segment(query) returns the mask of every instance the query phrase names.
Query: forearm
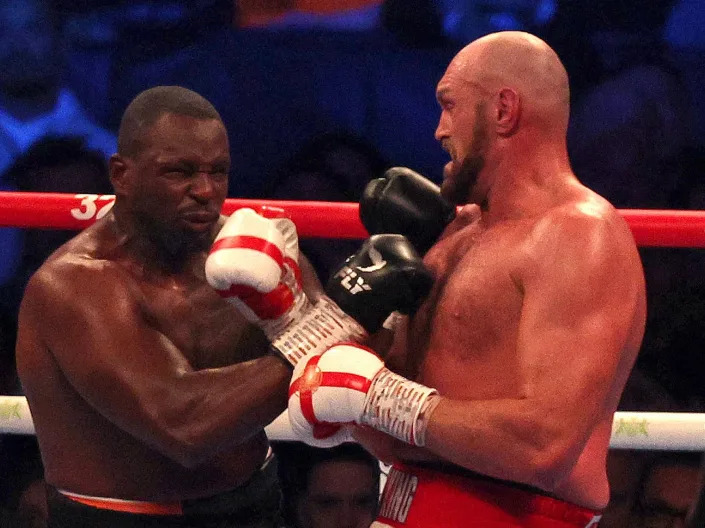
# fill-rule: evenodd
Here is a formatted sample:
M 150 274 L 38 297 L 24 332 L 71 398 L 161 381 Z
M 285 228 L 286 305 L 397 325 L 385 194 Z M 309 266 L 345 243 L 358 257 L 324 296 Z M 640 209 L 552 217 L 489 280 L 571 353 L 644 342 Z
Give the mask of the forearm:
M 470 470 L 497 478 L 534 485 L 545 489 L 553 486 L 561 473 L 571 465 L 578 453 L 581 435 L 552 417 L 529 400 L 497 400 L 461 401 L 442 398 L 430 416 L 426 432 L 426 449 L 454 463 Z
M 188 466 L 207 459 L 221 450 L 231 448 L 262 432 L 264 427 L 286 408 L 287 390 L 291 372 L 282 360 L 272 355 L 219 369 L 207 369 L 185 373 L 177 382 L 171 400 L 160 413 L 159 437 L 162 449 L 167 455 Z

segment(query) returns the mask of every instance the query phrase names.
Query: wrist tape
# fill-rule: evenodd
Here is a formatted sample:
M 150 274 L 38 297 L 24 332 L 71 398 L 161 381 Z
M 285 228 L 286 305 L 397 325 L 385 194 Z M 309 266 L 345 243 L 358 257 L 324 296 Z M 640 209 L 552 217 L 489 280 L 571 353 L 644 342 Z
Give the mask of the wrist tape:
M 344 312 L 328 297 L 322 296 L 315 305 L 299 314 L 298 319 L 294 321 L 271 341 L 272 348 L 286 359 L 294 367 L 302 358 L 311 354 L 321 353 L 336 343 L 347 341 L 359 342 L 365 339 L 368 334 L 362 326 Z
M 436 390 L 412 381 L 392 372 L 384 367 L 375 377 L 366 399 L 360 423 L 367 425 L 412 445 L 421 446 L 425 445 L 425 434 L 431 407 L 436 407 L 429 399 L 438 394 Z

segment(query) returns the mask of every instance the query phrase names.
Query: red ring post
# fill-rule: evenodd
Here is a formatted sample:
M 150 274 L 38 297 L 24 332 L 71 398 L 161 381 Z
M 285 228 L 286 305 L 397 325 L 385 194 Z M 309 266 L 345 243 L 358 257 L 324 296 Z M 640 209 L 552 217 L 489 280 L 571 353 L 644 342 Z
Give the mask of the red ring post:
M 105 214 L 110 208 L 114 200 L 114 195 L 97 195 L 54 193 L 36 193 L 0 191 L 0 227 L 40 228 L 49 229 L 83 229 Z M 296 224 L 301 237 L 324 238 L 365 238 L 367 234 L 359 219 L 357 203 L 309 201 L 290 201 L 255 199 L 227 199 L 222 210 L 223 214 L 230 214 L 240 207 L 257 207 L 266 205 L 285 209 Z M 661 247 L 705 247 L 705 211 L 623 209 L 619 212 L 624 216 L 640 246 Z

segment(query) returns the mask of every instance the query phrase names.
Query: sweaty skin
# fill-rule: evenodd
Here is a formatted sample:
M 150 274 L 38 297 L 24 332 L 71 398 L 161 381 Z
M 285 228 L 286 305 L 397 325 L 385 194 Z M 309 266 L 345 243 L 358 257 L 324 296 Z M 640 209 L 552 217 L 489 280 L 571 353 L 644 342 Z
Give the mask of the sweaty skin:
M 226 195 L 229 154 L 226 132 L 220 121 L 166 113 L 152 127 L 143 152 L 133 158 L 116 155 L 111 161 L 111 178 L 118 198 L 112 211 L 55 252 L 29 282 L 20 311 L 17 350 L 18 369 L 31 408 L 48 480 L 55 487 L 76 493 L 113 498 L 161 501 L 203 497 L 238 486 L 262 465 L 268 446 L 263 427 L 285 409 L 290 369 L 279 359 L 269 354 L 265 337 L 206 284 L 203 267 L 210 245 L 223 220 L 218 215 Z M 303 261 L 304 276 L 311 279 L 311 268 Z
M 452 157 L 444 172 L 443 195 L 465 206 L 423 260 L 436 275 L 435 287 L 416 315 L 399 328 L 386 360 L 393 369 L 439 391 L 442 397 L 429 419 L 425 449 L 413 448 L 367 429 L 356 431 L 357 438 L 382 459 L 404 461 L 435 460 L 495 478 L 530 485 L 559 498 L 589 508 L 602 509 L 609 499 L 606 460 L 614 411 L 641 344 L 646 310 L 642 265 L 631 232 L 620 214 L 605 200 L 579 183 L 570 168 L 564 142 L 569 110 L 567 76 L 554 52 L 540 40 L 524 33 L 508 32 L 487 36 L 465 47 L 449 66 L 437 89 L 441 115 L 436 136 Z

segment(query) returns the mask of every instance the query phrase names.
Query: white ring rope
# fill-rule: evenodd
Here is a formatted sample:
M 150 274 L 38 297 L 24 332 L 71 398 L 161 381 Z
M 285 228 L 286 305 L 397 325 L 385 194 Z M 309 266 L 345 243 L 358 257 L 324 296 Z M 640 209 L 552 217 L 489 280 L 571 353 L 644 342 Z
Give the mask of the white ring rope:
M 613 449 L 661 450 L 684 451 L 705 451 L 705 413 L 632 412 L 615 412 L 610 444 Z M 35 433 L 30 411 L 26 398 L 21 396 L 0 396 L 0 434 L 18 434 L 31 435 Z M 297 440 L 289 424 L 288 418 L 285 412 L 264 429 L 271 441 L 293 441 Z

